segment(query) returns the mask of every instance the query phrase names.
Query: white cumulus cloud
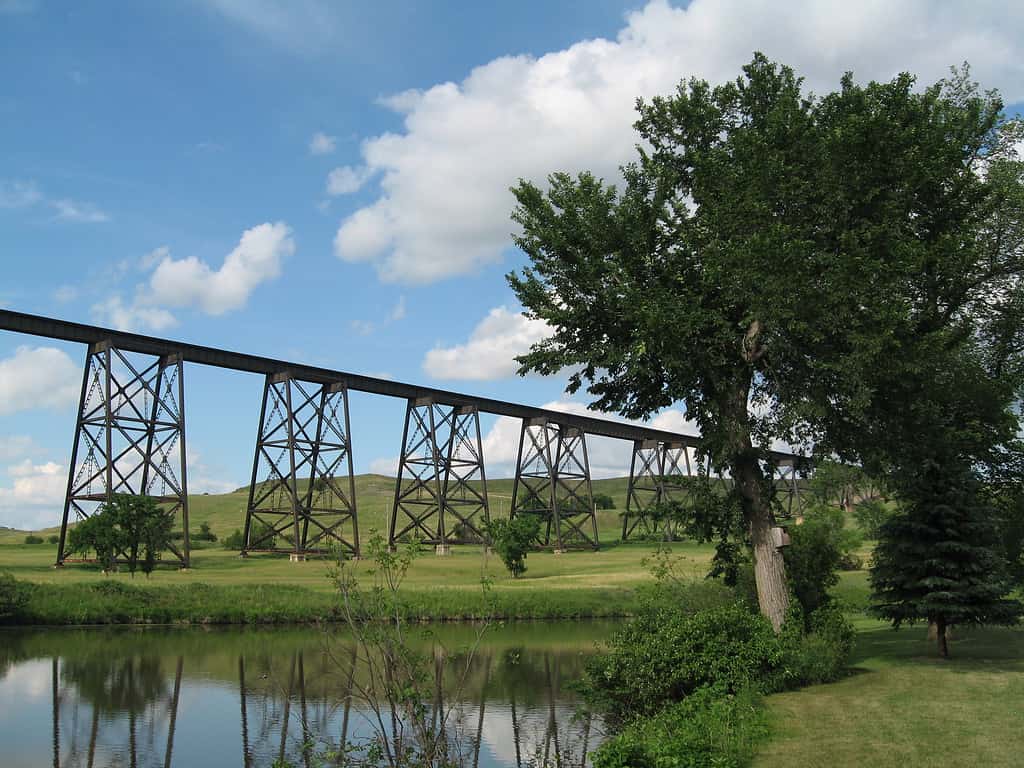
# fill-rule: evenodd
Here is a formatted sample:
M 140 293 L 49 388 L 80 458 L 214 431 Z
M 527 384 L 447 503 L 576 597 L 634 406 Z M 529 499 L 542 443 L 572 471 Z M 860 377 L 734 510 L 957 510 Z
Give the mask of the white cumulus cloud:
M 0 461 L 5 461 L 12 460 L 40 453 L 42 449 L 31 436 L 25 435 L 6 435 L 0 437 Z
M 56 348 L 20 346 L 16 349 L 13 356 L 0 360 L 0 415 L 41 408 L 63 408 L 73 405 L 78 399 L 82 373 L 81 365 L 76 365 L 66 353 Z
M 18 180 L 0 180 L 0 208 L 19 208 L 34 205 L 42 199 L 42 195 L 35 181 Z
M 144 296 L 138 295 L 129 303 L 125 303 L 120 296 L 116 294 L 105 300 L 94 304 L 91 308 L 93 316 L 100 324 L 119 330 L 132 332 L 142 330 L 161 331 L 176 325 L 177 321 L 173 314 L 164 308 L 148 305 Z
M 0 521 L 6 526 L 27 530 L 34 530 L 58 524 L 62 513 L 67 480 L 66 467 L 52 461 L 41 464 L 34 464 L 27 459 L 6 469 L 11 481 L 10 485 L 0 486 Z
M 515 357 L 528 351 L 530 346 L 549 335 L 549 328 L 543 320 L 532 319 L 501 306 L 491 310 L 485 318 L 475 327 L 466 343 L 448 347 L 439 346 L 427 352 L 423 362 L 423 370 L 432 377 L 439 379 L 492 380 L 513 376 L 518 368 Z
M 166 254 L 158 263 L 149 283 L 150 301 L 155 304 L 176 307 L 197 306 L 208 314 L 219 315 L 244 306 L 253 290 L 260 284 L 277 277 L 280 273 L 282 260 L 293 253 L 295 249 L 290 230 L 284 222 L 260 224 L 244 232 L 238 244 L 226 257 L 222 265 L 215 269 L 194 256 L 176 260 Z
M 508 246 L 514 200 L 508 189 L 521 177 L 542 183 L 549 172 L 591 170 L 609 180 L 619 179 L 618 166 L 635 158 L 634 99 L 672 92 L 680 80 L 695 75 L 716 83 L 735 78 L 756 49 L 795 67 L 816 93 L 835 89 L 843 72 L 852 69 L 860 80 L 887 79 L 906 69 L 928 84 L 946 75 L 949 67 L 968 59 L 979 82 L 1000 88 L 1010 103 L 1024 99 L 1024 5 L 981 0 L 935 3 L 919 0 L 896 3 L 880 0 L 843 4 L 821 0 L 795 0 L 782 4 L 765 0 L 695 0 L 684 9 L 654 0 L 628 18 L 615 40 L 591 39 L 537 58 L 523 55 L 498 58 L 471 71 L 463 80 L 399 94 L 383 102 L 404 117 L 403 130 L 371 137 L 362 144 L 363 166 L 344 173 L 345 188 L 374 173 L 381 173 L 379 197 L 342 220 L 335 239 L 336 254 L 345 261 L 374 263 L 383 280 L 423 283 L 473 271 L 498 260 Z
M 92 313 L 97 322 L 127 331 L 149 330 L 160 331 L 177 324 L 177 319 L 167 307 L 197 307 L 207 314 L 216 316 L 244 307 L 251 294 L 259 285 L 280 275 L 283 260 L 295 252 L 295 247 L 290 228 L 283 222 L 272 223 L 267 222 L 248 229 L 242 235 L 238 244 L 216 269 L 194 256 L 174 259 L 168 246 L 161 246 L 139 258 L 136 264 L 141 271 L 151 271 L 147 282 L 136 286 L 133 297 L 126 302 L 119 293 L 93 305 Z M 126 272 L 135 262 L 124 260 L 122 272 Z

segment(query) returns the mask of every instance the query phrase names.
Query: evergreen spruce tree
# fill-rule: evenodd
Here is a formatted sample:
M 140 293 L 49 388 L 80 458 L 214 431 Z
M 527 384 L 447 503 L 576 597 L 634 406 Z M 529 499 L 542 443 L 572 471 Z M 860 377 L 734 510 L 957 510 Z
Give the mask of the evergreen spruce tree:
M 944 657 L 949 657 L 948 630 L 951 625 L 1016 624 L 1024 609 L 1020 602 L 1007 597 L 1012 589 L 1005 562 L 998 552 L 996 518 L 993 510 L 982 502 L 979 482 L 966 467 L 953 468 L 947 463 L 929 459 L 918 475 L 913 500 L 899 513 L 883 524 L 870 578 L 875 602 L 874 611 L 898 627 L 902 624 L 926 621 L 935 628 L 939 652 Z

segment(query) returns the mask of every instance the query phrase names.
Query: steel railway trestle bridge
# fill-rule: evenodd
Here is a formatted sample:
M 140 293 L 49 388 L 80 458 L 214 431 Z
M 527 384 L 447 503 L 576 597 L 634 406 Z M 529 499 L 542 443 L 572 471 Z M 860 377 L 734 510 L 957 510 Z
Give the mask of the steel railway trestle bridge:
M 283 552 L 298 560 L 336 548 L 358 556 L 360 547 L 349 418 L 349 390 L 403 399 L 407 402 L 398 473 L 389 524 L 389 544 L 416 537 L 444 555 L 451 544 L 483 541 L 489 513 L 479 413 L 522 419 L 510 515 L 535 515 L 542 525 L 538 544 L 557 550 L 598 547 L 597 522 L 587 450 L 587 435 L 632 441 L 633 449 L 622 539 L 658 529 L 652 513 L 658 503 L 686 491 L 671 479 L 707 473 L 697 456 L 699 437 L 626 423 L 544 409 L 460 393 L 0 309 L 0 329 L 87 345 L 56 564 L 66 562 L 68 524 L 85 518 L 116 494 L 148 495 L 181 524 L 182 539 L 171 548 L 181 567 L 190 564 L 185 432 L 184 374 L 186 362 L 264 375 L 264 382 L 241 552 Z M 798 474 L 806 460 L 795 454 L 772 453 L 773 481 L 785 494 L 789 511 L 802 502 Z

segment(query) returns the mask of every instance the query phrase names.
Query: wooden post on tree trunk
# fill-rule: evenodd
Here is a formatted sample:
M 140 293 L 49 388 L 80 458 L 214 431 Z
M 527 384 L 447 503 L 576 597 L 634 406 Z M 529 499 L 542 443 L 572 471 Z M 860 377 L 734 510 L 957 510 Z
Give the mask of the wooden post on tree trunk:
M 764 515 L 751 520 L 751 533 L 753 548 L 755 579 L 759 606 L 762 613 L 771 623 L 776 632 L 780 631 L 789 607 L 789 600 L 784 559 L 781 551 L 778 547 L 770 520 Z

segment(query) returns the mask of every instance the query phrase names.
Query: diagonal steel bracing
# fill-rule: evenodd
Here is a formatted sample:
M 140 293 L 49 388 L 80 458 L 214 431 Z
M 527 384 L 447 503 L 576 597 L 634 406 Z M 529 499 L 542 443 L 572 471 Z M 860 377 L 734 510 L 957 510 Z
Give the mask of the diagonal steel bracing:
M 651 440 L 634 440 L 626 507 L 623 517 L 622 541 L 637 537 L 647 538 L 656 537 L 671 541 L 680 534 L 679 522 L 662 518 L 663 504 L 674 500 L 686 506 L 693 504 L 696 486 L 685 478 L 710 482 L 720 493 L 727 493 L 732 488 L 732 481 L 727 475 L 711 471 L 706 460 L 699 457 L 695 448 L 682 443 Z M 794 456 L 771 461 L 766 469 L 770 473 L 777 516 L 788 518 L 803 511 L 803 488 L 799 481 L 800 464 Z
M 696 449 L 681 442 L 646 440 L 635 440 L 634 444 L 625 512 L 623 518 L 622 541 L 632 537 L 655 538 L 671 541 L 681 534 L 681 521 L 665 517 L 664 503 L 675 502 L 691 508 L 695 502 L 694 495 L 698 489 L 690 480 L 708 482 L 721 493 L 726 493 L 731 484 L 727 477 L 710 470 L 706 461 L 698 456 Z
M 810 468 L 810 463 L 806 461 L 801 461 L 800 457 L 781 458 L 773 464 L 772 479 L 778 516 L 786 518 L 799 518 L 803 515 L 806 504 L 805 496 L 807 492 L 804 484 L 800 482 L 802 474 L 806 475 Z
M 56 561 L 61 566 L 67 558 L 68 526 L 95 513 L 100 506 L 111 501 L 115 494 L 148 495 L 156 500 L 160 509 L 180 523 L 173 528 L 181 532 L 180 543 L 172 541 L 169 547 L 178 564 L 187 568 L 190 558 L 185 448 L 183 358 L 172 353 L 157 357 L 125 352 L 104 341 L 90 345 L 87 351 Z
M 539 544 L 561 550 L 577 547 L 598 548 L 598 535 L 585 433 L 578 429 L 557 424 L 544 418 L 523 420 L 522 424 L 510 517 L 534 514 L 540 521 Z
M 471 406 L 445 406 L 428 397 L 408 400 L 396 486 L 389 527 L 389 545 L 416 538 L 423 543 L 443 547 L 458 543 L 477 543 L 485 540 L 489 511 L 478 410 Z
M 325 553 L 336 547 L 351 555 L 359 555 L 359 541 L 349 424 L 347 388 L 340 383 L 318 385 L 296 379 L 288 371 L 266 376 L 243 538 L 243 556 L 252 551 L 288 552 L 298 556 Z

